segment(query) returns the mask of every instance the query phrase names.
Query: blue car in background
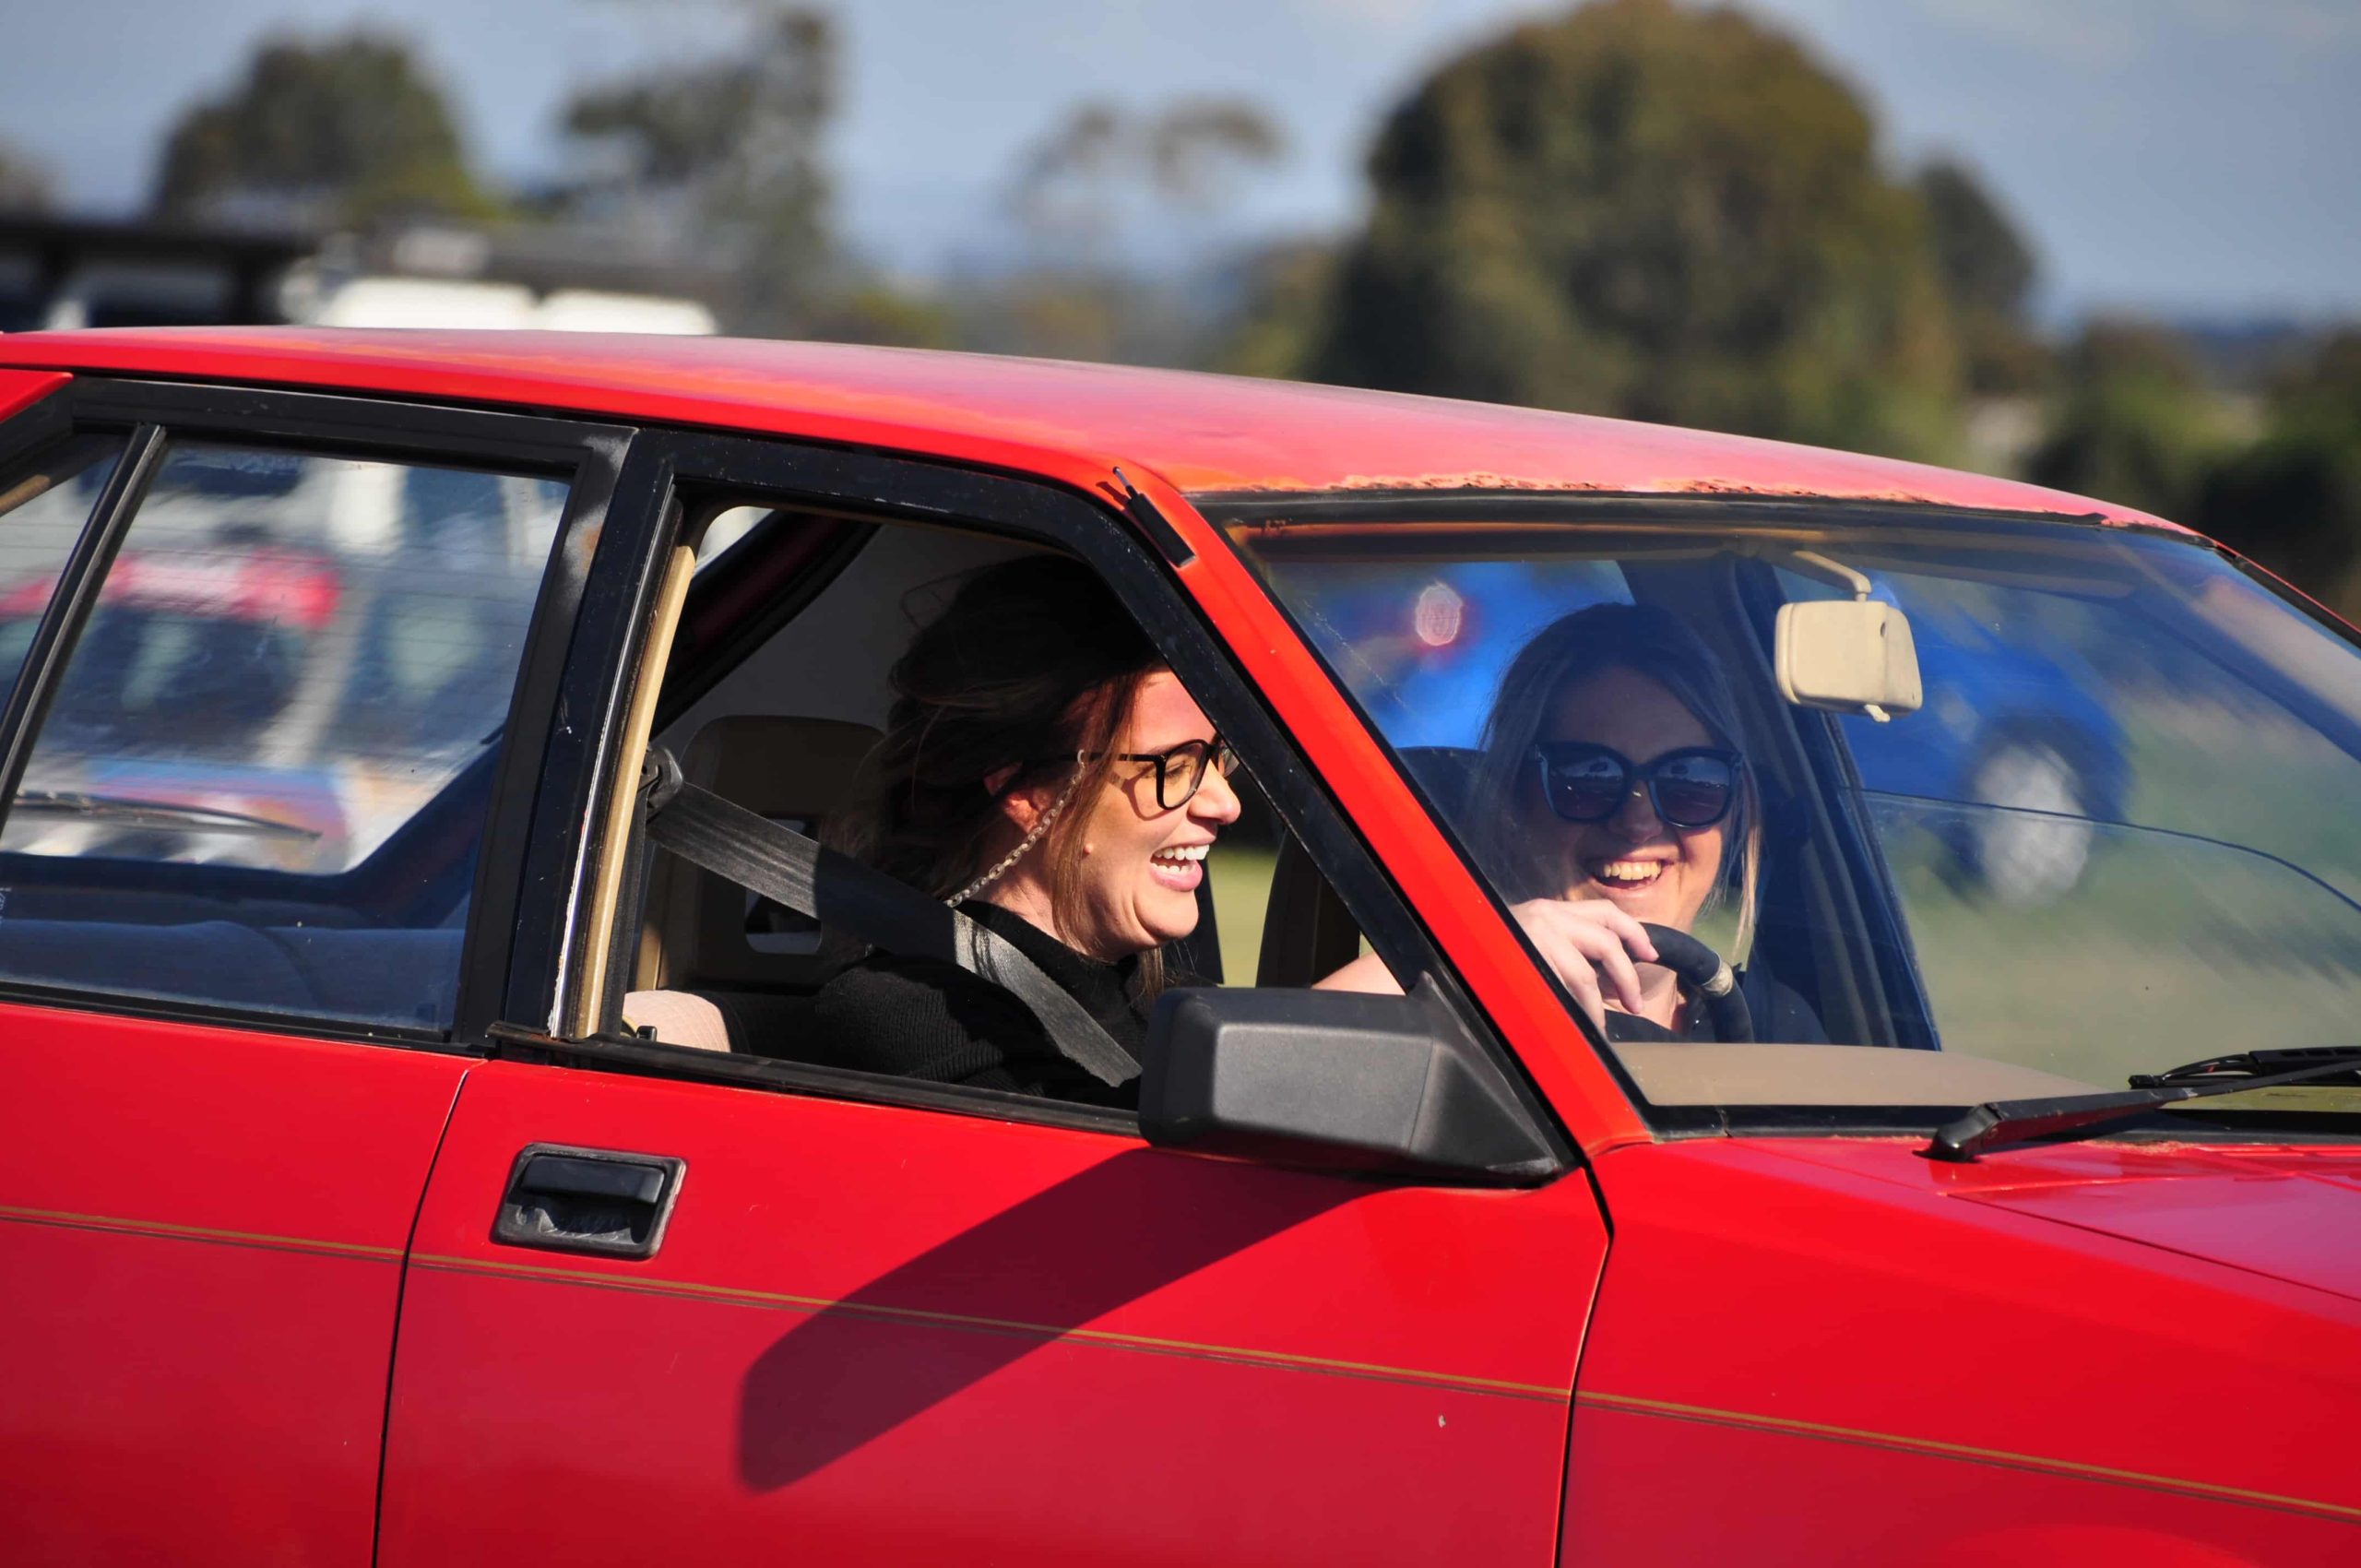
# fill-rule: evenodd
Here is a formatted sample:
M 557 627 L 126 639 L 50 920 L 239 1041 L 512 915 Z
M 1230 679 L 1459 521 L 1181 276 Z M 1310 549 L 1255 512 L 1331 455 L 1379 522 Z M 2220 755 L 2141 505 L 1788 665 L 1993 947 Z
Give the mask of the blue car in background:
M 1948 844 L 1957 875 L 1966 886 L 2014 904 L 2044 904 L 2072 889 L 2082 876 L 2100 834 L 2093 822 L 2118 821 L 2123 814 L 2130 774 L 2122 725 L 2098 695 L 2106 683 L 2069 644 L 2023 629 L 2007 636 L 1949 606 L 1906 603 L 1927 702 L 1918 714 L 1886 725 L 1849 715 L 1841 720 L 1865 789 L 1875 792 L 2003 808 L 1963 814 Z
M 2100 834 L 2093 823 L 2120 820 L 2130 776 L 2123 728 L 2101 695 L 2107 683 L 2069 642 L 2034 628 L 1988 626 L 1958 604 L 1898 594 L 1892 583 L 1876 579 L 1876 597 L 1901 604 L 1911 622 L 1927 700 L 1920 712 L 1886 723 L 1847 715 L 1839 719 L 1867 791 L 1997 809 L 1959 814 L 1946 838 L 1952 871 L 1962 890 L 2025 905 L 2051 901 L 2079 883 Z M 1306 629 L 1331 654 L 1357 667 L 1345 671 L 1381 729 L 1403 748 L 1474 748 L 1507 665 L 1528 639 L 1552 620 L 1593 603 L 1629 600 L 1620 574 L 1608 562 L 1522 562 L 1456 564 L 1406 600 L 1394 581 L 1363 594 L 1329 594 L 1333 624 Z

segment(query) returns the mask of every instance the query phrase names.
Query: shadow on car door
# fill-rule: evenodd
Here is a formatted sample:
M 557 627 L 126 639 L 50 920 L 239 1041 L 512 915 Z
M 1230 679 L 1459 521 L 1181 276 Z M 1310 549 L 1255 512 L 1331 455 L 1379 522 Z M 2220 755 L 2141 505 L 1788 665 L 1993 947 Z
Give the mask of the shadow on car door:
M 516 1063 L 492 1063 L 470 1078 L 431 1182 L 407 1289 L 390 1419 L 382 1563 L 701 1562 L 1160 1561 L 1548 1563 L 1554 1548 L 1574 1354 L 1604 1253 L 1605 1232 L 1586 1182 L 1511 1193 L 1391 1185 L 1154 1150 L 1116 1133 Z M 521 1151 L 536 1144 L 683 1161 L 659 1246 L 639 1259 L 503 1243 L 493 1230 Z

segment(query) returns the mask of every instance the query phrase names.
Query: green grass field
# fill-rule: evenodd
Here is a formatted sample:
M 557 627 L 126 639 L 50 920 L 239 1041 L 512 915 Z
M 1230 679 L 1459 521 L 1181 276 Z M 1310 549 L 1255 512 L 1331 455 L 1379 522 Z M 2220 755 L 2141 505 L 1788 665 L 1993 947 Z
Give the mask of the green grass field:
M 2361 892 L 2361 814 L 2351 810 L 2361 769 L 2311 731 L 2156 692 L 2124 711 L 2132 790 L 2124 813 L 2130 822 L 2201 837 L 2126 829 L 2103 830 L 2082 877 L 2069 891 L 2036 908 L 2011 907 L 1956 878 L 1930 811 L 1917 828 L 1889 829 L 1884 837 L 1945 1046 L 2112 1086 L 2133 1073 L 2240 1049 L 2352 1042 L 2361 1039 L 2361 913 L 2345 901 Z
M 1226 984 L 1252 985 L 1254 980 L 1270 886 L 1276 861 L 1276 851 L 1264 845 L 1226 840 L 1218 840 L 1207 858 L 1216 920 L 1220 934 Z

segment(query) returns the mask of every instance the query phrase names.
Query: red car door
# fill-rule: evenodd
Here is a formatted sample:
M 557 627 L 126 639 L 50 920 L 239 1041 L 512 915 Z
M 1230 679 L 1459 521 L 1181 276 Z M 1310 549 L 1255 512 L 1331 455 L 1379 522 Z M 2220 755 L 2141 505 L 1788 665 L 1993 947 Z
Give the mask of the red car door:
M 1553 1560 L 1573 1354 L 1606 1241 L 1593 1195 L 1579 1177 L 1523 1193 L 1388 1185 L 1154 1150 L 1127 1136 L 943 1112 L 497 1062 L 472 1075 L 447 1135 L 417 1232 L 389 1431 L 382 1560 L 390 1568 L 540 1560 L 574 1562 L 919 1561 L 1546 1563 Z M 654 1255 L 627 1261 L 503 1243 L 492 1229 L 521 1150 L 541 1144 L 681 1159 L 678 1194 Z
M 414 1241 L 389 1418 L 380 1554 L 386 1568 L 520 1562 L 1120 1562 L 1548 1563 L 1554 1560 L 1573 1369 L 1607 1240 L 1596 1196 L 1579 1173 L 1521 1191 L 1323 1174 L 1149 1147 L 1121 1114 L 873 1078 L 861 1091 L 763 1074 L 774 1062 L 647 1051 L 589 1030 L 583 956 L 616 951 L 597 922 L 573 937 L 571 983 L 511 1001 L 521 1054 L 472 1074 L 439 1154 Z M 704 441 L 666 456 L 667 472 L 764 473 L 845 505 L 919 484 L 909 465 L 835 454 L 803 467 L 764 447 Z M 1016 517 L 1060 518 L 1085 557 L 1114 551 L 1112 519 L 1080 502 L 970 474 L 929 510 Z M 575 644 L 582 716 L 615 735 L 633 709 L 628 627 L 606 648 Z M 1208 710 L 1262 778 L 1284 771 L 1277 734 L 1236 679 Z M 575 832 L 577 908 L 595 907 L 599 841 Z M 1185 615 L 1162 620 L 1200 671 L 1218 656 Z M 562 822 L 601 821 L 595 793 L 561 805 Z M 628 739 L 607 765 L 611 778 L 636 776 Z M 528 1020 L 555 1016 L 572 1044 L 551 1040 Z
M 0 571 L 22 609 L 0 783 L 0 1558 L 11 1563 L 369 1563 L 373 1551 L 384 1413 L 405 1250 L 441 1134 L 470 1062 L 471 968 L 504 963 L 512 901 L 471 898 L 472 869 L 504 863 L 513 837 L 487 833 L 496 769 L 521 752 L 528 778 L 540 741 L 496 744 L 581 446 L 548 423 L 468 416 L 402 434 L 353 400 L 78 383 L 32 429 L 0 427 Z M 455 580 L 429 558 L 471 529 L 538 541 L 539 554 Z M 344 602 L 335 616 L 270 576 L 299 548 Z M 431 625 L 441 663 L 404 662 L 397 638 Z M 425 667 L 442 683 L 431 693 L 395 677 Z M 358 521 L 383 525 L 364 550 L 351 545 Z

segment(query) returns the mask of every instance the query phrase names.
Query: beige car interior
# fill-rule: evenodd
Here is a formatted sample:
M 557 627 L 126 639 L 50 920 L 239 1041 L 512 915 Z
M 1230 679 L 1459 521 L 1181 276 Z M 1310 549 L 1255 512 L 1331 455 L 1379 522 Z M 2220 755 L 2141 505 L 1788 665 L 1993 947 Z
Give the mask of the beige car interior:
M 1843 1045 L 1683 1041 L 1619 1043 L 1614 1050 L 1649 1101 L 1661 1105 L 1804 1103 L 1871 1106 L 1941 1104 L 2089 1093 L 2098 1087 L 2030 1067 L 1957 1052 Z

